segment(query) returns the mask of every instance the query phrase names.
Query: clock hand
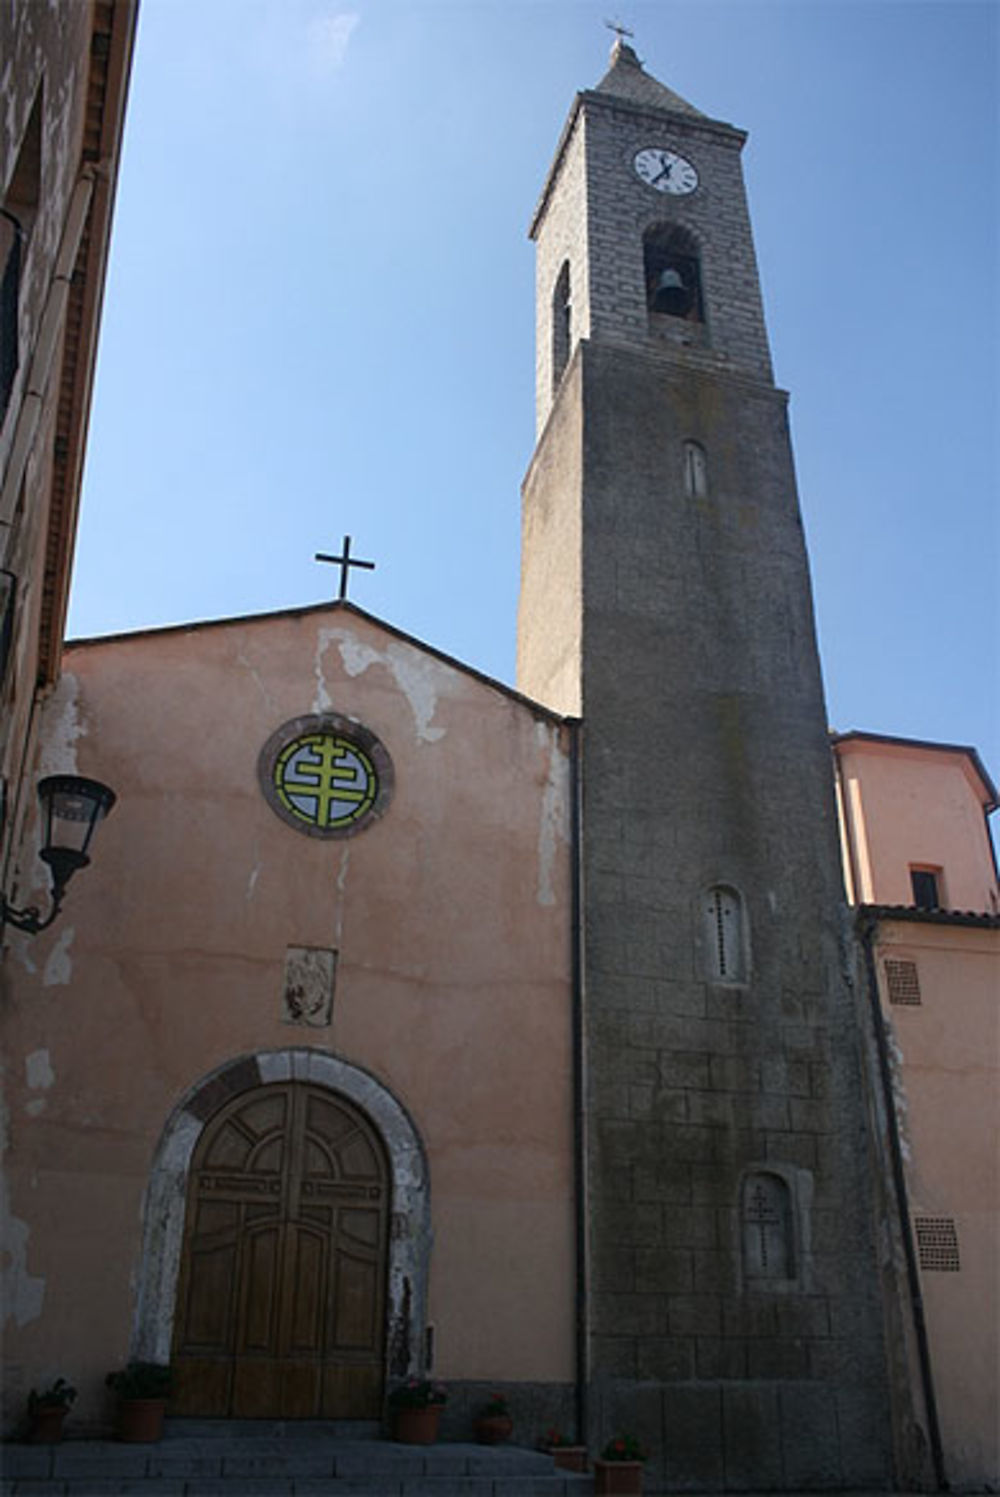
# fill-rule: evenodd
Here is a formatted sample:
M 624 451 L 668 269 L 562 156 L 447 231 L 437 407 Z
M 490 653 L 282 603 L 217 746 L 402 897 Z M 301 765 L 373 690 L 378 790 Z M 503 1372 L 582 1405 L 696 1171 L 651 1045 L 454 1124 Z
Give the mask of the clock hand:
M 661 170 L 657 176 L 653 179 L 654 184 L 659 181 L 662 177 L 669 177 L 671 170 L 671 162 L 665 162 L 661 157 Z

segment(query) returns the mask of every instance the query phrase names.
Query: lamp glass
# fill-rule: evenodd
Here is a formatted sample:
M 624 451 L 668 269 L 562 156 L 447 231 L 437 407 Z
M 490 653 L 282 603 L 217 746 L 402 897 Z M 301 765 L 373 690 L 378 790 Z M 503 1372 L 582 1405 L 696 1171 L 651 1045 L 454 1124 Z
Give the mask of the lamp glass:
M 111 810 L 116 798 L 114 792 L 98 781 L 71 775 L 48 776 L 39 782 L 38 791 L 45 818 L 45 834 L 42 853 L 70 852 L 85 860 L 96 825 Z

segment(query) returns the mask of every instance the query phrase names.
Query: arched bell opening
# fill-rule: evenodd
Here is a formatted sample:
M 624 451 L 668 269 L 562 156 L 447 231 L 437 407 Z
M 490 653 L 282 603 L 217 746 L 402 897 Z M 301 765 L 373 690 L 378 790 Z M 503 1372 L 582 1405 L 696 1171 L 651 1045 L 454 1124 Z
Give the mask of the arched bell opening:
M 699 258 L 697 246 L 692 236 L 679 225 L 658 225 L 648 230 L 644 238 L 644 262 L 647 309 L 652 319 L 666 317 L 696 323 L 704 322 Z
M 568 259 L 562 265 L 554 288 L 552 302 L 552 387 L 554 395 L 568 362 L 572 341 L 572 313 L 570 265 Z

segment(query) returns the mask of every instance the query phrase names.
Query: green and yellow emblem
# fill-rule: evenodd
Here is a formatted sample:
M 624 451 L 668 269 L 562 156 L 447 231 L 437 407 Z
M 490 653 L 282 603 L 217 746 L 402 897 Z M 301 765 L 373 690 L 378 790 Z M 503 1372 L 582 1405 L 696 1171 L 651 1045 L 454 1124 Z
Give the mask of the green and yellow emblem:
M 299 718 L 287 723 L 270 738 L 262 751 L 259 769 L 262 788 L 270 804 L 282 819 L 311 836 L 351 836 L 384 810 L 391 794 L 392 768 L 388 753 L 369 730 L 341 716 Z

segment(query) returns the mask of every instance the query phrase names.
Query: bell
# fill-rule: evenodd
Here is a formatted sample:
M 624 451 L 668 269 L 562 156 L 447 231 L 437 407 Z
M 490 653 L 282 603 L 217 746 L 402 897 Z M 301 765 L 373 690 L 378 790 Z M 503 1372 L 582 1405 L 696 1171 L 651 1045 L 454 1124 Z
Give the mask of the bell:
M 655 313 L 677 316 L 685 316 L 690 310 L 694 299 L 691 290 L 685 286 L 678 271 L 672 267 L 661 271 L 651 302 L 651 310 Z

